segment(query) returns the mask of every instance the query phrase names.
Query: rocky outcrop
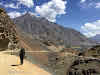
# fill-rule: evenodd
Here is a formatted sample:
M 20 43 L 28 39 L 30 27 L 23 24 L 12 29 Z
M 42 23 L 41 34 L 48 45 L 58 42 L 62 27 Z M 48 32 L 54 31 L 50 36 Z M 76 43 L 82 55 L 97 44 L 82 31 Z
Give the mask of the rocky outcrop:
M 49 60 L 53 63 L 49 66 L 51 66 L 53 70 L 56 75 L 99 75 L 100 73 L 100 59 L 92 57 L 83 56 L 73 55 L 69 53 L 70 54 L 66 53 L 62 53 L 64 54 L 62 56 L 60 52 L 60 56 L 59 53 L 57 57 L 57 55 L 53 55 L 55 56 L 54 58 L 51 54 L 52 57 L 50 59 L 52 60 Z
M 16 35 L 16 31 L 15 27 L 16 29 L 15 25 L 11 20 L 4 10 L 5 9 L 0 8 L 0 49 L 4 49 L 8 47 L 9 42 L 13 44 L 14 45 L 15 43 L 16 45 L 18 41 Z
M 96 45 L 91 48 L 83 52 L 83 55 L 88 57 L 92 57 L 99 58 L 100 60 L 100 45 Z
M 100 64 L 100 60 L 99 59 L 95 59 L 85 58 L 86 59 L 80 58 L 82 59 L 75 60 L 72 64 L 68 70 L 67 75 L 94 75 L 98 74 L 96 75 L 100 74 L 100 67 L 99 69 Z M 98 66 L 97 67 L 97 65 L 98 65 Z

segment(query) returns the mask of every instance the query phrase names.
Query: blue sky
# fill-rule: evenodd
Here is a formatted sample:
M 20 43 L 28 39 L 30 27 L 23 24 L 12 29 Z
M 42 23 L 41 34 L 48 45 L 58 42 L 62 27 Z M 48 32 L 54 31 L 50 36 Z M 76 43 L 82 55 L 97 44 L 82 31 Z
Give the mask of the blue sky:
M 11 18 L 15 18 L 20 16 L 26 13 L 26 12 L 30 12 L 30 14 L 35 14 L 33 15 L 44 17 L 48 20 L 52 22 L 56 22 L 56 23 L 61 25 L 65 27 L 68 27 L 73 28 L 81 32 L 88 37 L 90 37 L 94 36 L 98 34 L 100 34 L 100 0 L 0 0 L 0 6 L 4 8 L 5 8 L 8 13 L 8 14 Z

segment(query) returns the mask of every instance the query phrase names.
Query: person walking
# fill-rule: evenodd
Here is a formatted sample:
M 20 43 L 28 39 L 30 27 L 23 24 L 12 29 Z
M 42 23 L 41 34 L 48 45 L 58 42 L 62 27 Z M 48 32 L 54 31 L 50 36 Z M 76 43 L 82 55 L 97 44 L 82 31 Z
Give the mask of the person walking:
M 25 56 L 25 49 L 23 48 L 22 47 L 19 53 L 20 59 L 20 64 L 23 65 L 23 61 Z

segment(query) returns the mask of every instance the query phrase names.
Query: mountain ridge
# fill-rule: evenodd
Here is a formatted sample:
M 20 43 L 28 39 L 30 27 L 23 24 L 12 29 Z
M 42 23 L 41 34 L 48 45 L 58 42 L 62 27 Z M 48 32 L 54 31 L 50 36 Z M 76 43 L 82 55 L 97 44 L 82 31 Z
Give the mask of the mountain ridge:
M 98 43 L 100 43 L 100 34 L 97 34 L 96 36 L 89 38 L 97 42 Z
M 60 44 L 59 45 L 63 44 L 67 46 L 75 46 L 88 45 L 92 45 L 91 42 L 93 43 L 92 41 L 87 38 L 79 32 L 73 29 L 69 28 L 65 27 L 67 28 L 65 28 L 62 26 L 55 23 L 49 22 L 49 21 L 45 19 L 40 17 L 32 16 L 28 13 L 25 14 L 25 15 L 18 17 L 14 19 L 13 20 L 17 27 L 22 28 L 20 29 L 27 33 L 34 38 L 37 38 L 43 40 L 52 41 L 56 44 Z

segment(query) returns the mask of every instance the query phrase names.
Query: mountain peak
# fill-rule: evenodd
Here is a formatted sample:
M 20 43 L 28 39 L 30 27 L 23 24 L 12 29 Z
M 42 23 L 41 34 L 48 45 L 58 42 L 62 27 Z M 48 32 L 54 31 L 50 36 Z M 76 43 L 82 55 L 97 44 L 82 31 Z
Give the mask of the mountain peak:
M 23 16 L 28 17 L 36 16 L 34 14 L 30 12 L 26 12 Z

